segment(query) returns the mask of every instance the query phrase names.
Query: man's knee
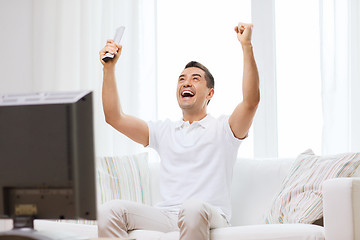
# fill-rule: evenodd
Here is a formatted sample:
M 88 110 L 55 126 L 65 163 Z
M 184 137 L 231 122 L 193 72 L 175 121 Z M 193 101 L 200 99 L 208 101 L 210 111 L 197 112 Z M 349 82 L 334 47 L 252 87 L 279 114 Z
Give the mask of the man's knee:
M 109 223 L 114 221 L 115 218 L 118 221 L 124 218 L 124 216 L 126 212 L 126 201 L 120 200 L 112 200 L 101 205 L 98 209 L 98 217 L 97 215 L 99 229 L 105 228 L 109 226 L 111 225 Z
M 184 224 L 188 224 L 190 226 L 196 227 L 199 225 L 204 225 L 202 224 L 208 225 L 208 218 L 209 220 L 208 212 L 206 209 L 206 205 L 204 202 L 196 200 L 189 200 L 184 203 L 181 208 L 179 212 L 179 218 L 178 225 L 180 229 Z

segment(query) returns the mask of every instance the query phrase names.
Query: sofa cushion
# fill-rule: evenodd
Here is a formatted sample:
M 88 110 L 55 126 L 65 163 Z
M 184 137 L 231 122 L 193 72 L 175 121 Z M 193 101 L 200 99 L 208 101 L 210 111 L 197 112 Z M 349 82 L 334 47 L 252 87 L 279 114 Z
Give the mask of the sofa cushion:
M 211 239 L 216 240 L 280 240 L 325 240 L 324 228 L 319 226 L 312 225 L 306 224 L 273 224 L 269 225 L 263 224 L 265 225 L 254 225 L 215 229 L 211 231 Z
M 268 210 L 269 210 L 276 195 L 281 189 L 281 185 L 295 159 L 241 159 L 236 162 L 234 169 L 231 194 L 232 200 L 232 217 L 230 222 L 233 226 L 254 225 L 263 224 Z
M 150 180 L 150 172 L 148 162 L 148 152 L 144 152 L 138 154 L 128 155 L 120 157 L 119 156 L 107 157 L 100 157 L 96 159 L 97 201 L 98 204 L 102 204 L 108 201 L 116 199 L 128 200 L 149 205 L 151 205 Z M 73 223 L 77 223 L 95 225 L 97 221 L 85 220 L 57 220 L 58 222 Z
M 360 177 L 360 167 L 358 167 L 356 171 L 352 176 L 353 177 Z
M 97 159 L 98 203 L 99 204 L 116 199 L 129 200 L 145 204 L 151 205 L 150 184 L 150 175 L 148 163 L 148 154 L 146 152 L 138 154 L 119 157 L 116 156 L 112 157 L 102 157 Z
M 210 231 L 211 236 L 210 239 L 213 240 L 283 240 L 325 240 L 323 227 L 305 224 L 299 224 L 267 225 L 263 225 L 256 225 L 232 227 L 214 229 Z M 141 240 L 179 240 L 179 232 L 175 232 L 163 233 L 155 231 L 141 230 L 137 230 L 130 233 L 129 238 L 135 238 Z
M 353 175 L 360 164 L 360 153 L 353 153 L 341 154 L 330 156 L 316 156 L 311 150 L 307 150 L 298 157 L 291 168 L 289 173 L 284 180 L 282 189 L 276 198 L 265 221 L 268 223 L 312 223 L 316 220 L 322 217 L 322 183 L 328 179 L 340 177 L 348 177 Z
M 132 239 L 143 240 L 179 240 L 179 232 L 176 231 L 172 232 L 165 233 L 157 231 L 145 230 L 137 230 L 130 232 L 128 237 Z
M 59 222 L 48 220 L 35 220 L 34 223 L 34 229 L 38 231 L 44 232 L 50 231 L 56 235 L 56 233 L 66 233 L 66 234 L 74 236 L 74 238 L 60 238 L 63 239 L 85 239 L 85 237 L 90 239 L 99 237 L 98 236 L 98 235 L 97 225 L 81 224 L 70 222 Z M 75 238 L 76 235 L 79 238 Z
M 233 227 L 221 228 L 211 230 L 211 240 L 287 240 L 324 240 L 324 228 L 318 226 L 306 224 L 274 224 L 268 225 L 264 224 L 262 225 L 254 225 Z M 92 238 L 97 238 L 97 227 L 95 226 L 80 224 L 64 223 L 60 223 L 44 220 L 35 220 L 35 228 L 40 231 L 45 231 L 50 229 L 55 232 L 66 232 L 70 234 Z M 138 240 L 179 240 L 179 232 L 177 231 L 167 233 L 163 233 L 158 231 L 142 230 L 137 230 L 129 233 L 129 238 L 134 238 Z

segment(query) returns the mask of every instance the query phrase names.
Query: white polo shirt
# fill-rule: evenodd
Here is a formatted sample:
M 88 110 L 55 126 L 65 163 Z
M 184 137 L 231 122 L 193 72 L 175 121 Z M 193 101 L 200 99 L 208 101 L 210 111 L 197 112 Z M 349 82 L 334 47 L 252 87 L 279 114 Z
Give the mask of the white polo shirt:
M 173 122 L 169 120 L 153 122 L 148 122 L 149 130 L 149 146 L 157 151 L 161 159 L 160 182 L 160 190 L 164 201 L 156 205 L 170 211 L 177 212 L 182 204 L 187 200 L 200 200 L 208 203 L 218 208 L 221 214 L 224 214 L 229 222 L 231 215 L 231 201 L 230 194 L 233 169 L 241 141 L 234 136 L 230 128 L 229 121 L 229 116 L 222 116 L 217 119 L 208 115 L 200 121 L 196 121 L 191 124 L 183 121 Z

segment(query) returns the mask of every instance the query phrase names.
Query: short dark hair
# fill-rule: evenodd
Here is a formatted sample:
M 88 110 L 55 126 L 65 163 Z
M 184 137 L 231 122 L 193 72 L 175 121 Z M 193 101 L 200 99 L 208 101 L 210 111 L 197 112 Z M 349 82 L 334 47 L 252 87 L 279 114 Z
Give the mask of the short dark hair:
M 200 69 L 204 71 L 205 73 L 205 79 L 207 82 L 207 87 L 210 88 L 214 88 L 214 78 L 210 72 L 205 66 L 200 63 L 195 61 L 190 61 L 192 62 L 187 63 L 184 69 L 192 67 L 195 67 Z

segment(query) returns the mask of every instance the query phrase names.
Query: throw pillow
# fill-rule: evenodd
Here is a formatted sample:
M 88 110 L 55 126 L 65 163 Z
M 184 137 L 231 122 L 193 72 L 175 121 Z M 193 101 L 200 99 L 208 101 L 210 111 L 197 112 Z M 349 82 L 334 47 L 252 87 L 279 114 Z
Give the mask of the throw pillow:
M 312 223 L 316 220 L 322 217 L 322 183 L 327 179 L 352 176 L 356 171 L 360 164 L 360 153 L 353 153 L 341 154 L 330 156 L 316 156 L 312 150 L 308 150 L 298 156 L 290 170 L 282 185 L 282 189 L 275 199 L 265 222 L 269 224 L 272 223 Z
M 360 167 L 358 167 L 356 171 L 352 176 L 353 177 L 360 177 Z
M 96 159 L 97 201 L 98 205 L 114 199 L 130 200 L 136 202 L 151 205 L 150 184 L 150 172 L 148 164 L 148 153 L 143 153 L 119 157 L 117 156 L 111 157 L 101 157 Z M 88 220 L 57 220 L 58 222 L 75 223 L 96 225 L 96 221 Z
M 97 164 L 97 170 L 98 204 L 101 204 L 111 200 L 118 199 L 135 201 L 136 202 L 151 205 L 150 186 L 150 173 L 148 165 L 148 153 L 141 153 L 141 154 L 122 156 L 124 157 L 103 157 L 98 159 Z

